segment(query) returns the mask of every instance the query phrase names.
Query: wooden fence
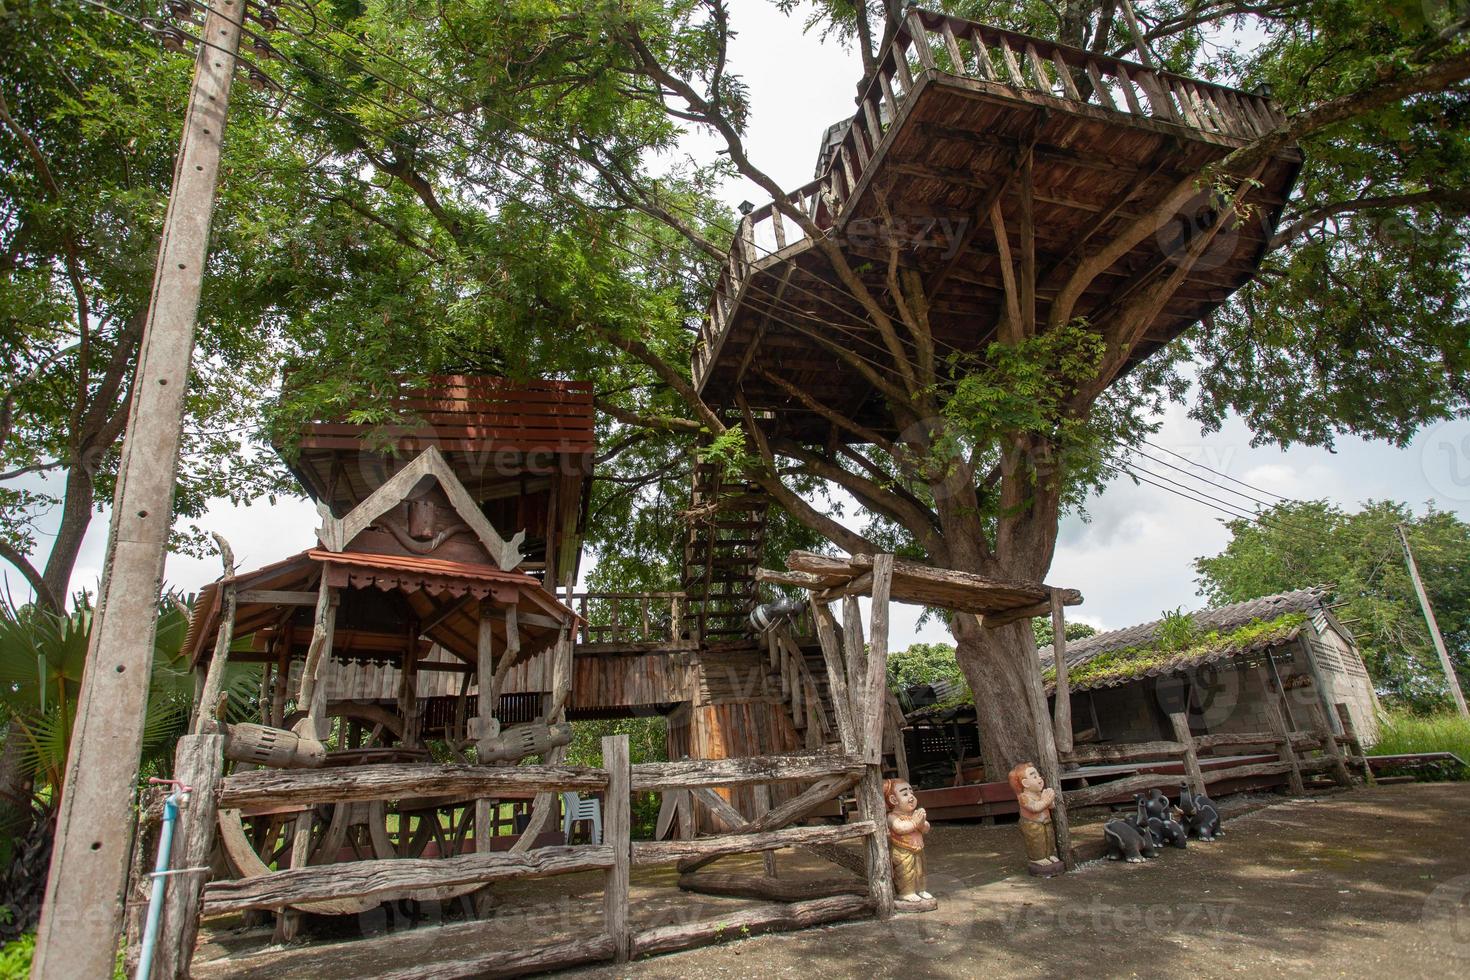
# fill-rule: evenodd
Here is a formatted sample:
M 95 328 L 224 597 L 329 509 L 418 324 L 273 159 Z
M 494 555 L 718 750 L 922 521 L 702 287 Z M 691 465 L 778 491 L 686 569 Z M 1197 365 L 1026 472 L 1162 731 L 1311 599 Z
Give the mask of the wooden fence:
M 374 859 L 290 868 L 264 875 L 204 884 L 199 876 L 179 876 L 171 880 L 158 977 L 186 977 L 200 916 L 281 909 L 313 902 L 443 894 L 493 882 L 595 871 L 605 875 L 602 930 L 597 933 L 523 948 L 493 949 L 471 959 L 424 965 L 427 974 L 452 976 L 533 972 L 674 950 L 719 940 L 730 932 L 796 928 L 874 912 L 881 902 L 870 892 L 888 888 L 887 875 L 872 875 L 855 896 L 852 881 L 836 889 L 841 894 L 812 894 L 799 900 L 767 902 L 732 915 L 641 930 L 628 923 L 631 868 L 677 863 L 683 885 L 699 891 L 696 870 L 721 856 L 801 846 L 867 874 L 867 862 L 835 845 L 887 834 L 880 821 L 866 819 L 842 825 L 792 826 L 814 809 L 857 784 L 870 767 L 859 756 L 828 752 L 704 761 L 700 760 L 629 765 L 627 736 L 603 738 L 603 768 L 544 765 L 501 766 L 386 764 L 315 770 L 257 770 L 220 777 L 219 736 L 197 736 L 180 748 L 181 776 L 196 785 L 196 805 L 189 806 L 181 858 L 207 865 L 217 810 L 263 805 L 348 803 L 416 797 L 493 798 L 497 795 L 574 791 L 603 794 L 604 836 L 600 844 L 541 847 L 520 853 L 483 851 L 430 859 Z M 733 832 L 695 839 L 640 841 L 631 840 L 631 796 L 643 792 L 683 795 L 721 809 Z M 767 786 L 777 782 L 811 783 L 800 795 L 748 821 L 714 790 L 745 785 Z
M 579 646 L 594 651 L 600 648 L 624 650 L 670 650 L 695 647 L 697 638 L 690 635 L 693 625 L 688 597 L 683 591 L 639 593 L 597 592 L 573 593 L 571 601 L 581 620 L 577 627 L 576 640 Z
M 1063 797 L 1068 808 L 1127 802 L 1133 794 L 1155 788 L 1174 787 L 1186 781 L 1193 793 L 1203 793 L 1210 787 L 1283 776 L 1291 793 L 1305 793 L 1305 775 L 1327 773 L 1338 785 L 1351 786 L 1350 765 L 1367 775 L 1361 747 L 1354 735 L 1279 731 L 1211 734 L 1191 737 L 1185 729 L 1184 737 L 1161 741 L 1077 746 L 1060 757 L 1064 765 L 1135 764 L 1182 763 L 1182 772 L 1143 772 L 1066 791 Z M 1278 760 L 1244 759 L 1237 766 L 1209 766 L 1206 776 L 1200 755 L 1221 749 L 1274 751 Z M 1319 750 L 1323 753 L 1315 758 L 1306 754 Z

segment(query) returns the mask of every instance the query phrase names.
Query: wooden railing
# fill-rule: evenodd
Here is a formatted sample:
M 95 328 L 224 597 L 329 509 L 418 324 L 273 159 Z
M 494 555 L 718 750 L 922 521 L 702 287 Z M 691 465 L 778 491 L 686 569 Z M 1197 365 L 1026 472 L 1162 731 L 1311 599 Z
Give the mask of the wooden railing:
M 788 202 L 823 230 L 837 221 L 925 74 L 951 75 L 999 87 L 1008 93 L 1047 104 L 1073 104 L 1170 124 L 1228 139 L 1250 140 L 1279 126 L 1285 119 L 1267 97 L 945 15 L 913 8 L 884 55 L 822 177 L 792 193 Z M 752 210 L 740 221 L 693 353 L 693 378 L 701 385 L 724 337 L 726 324 L 751 274 L 808 237 L 797 223 L 770 203 Z M 777 301 L 767 296 L 757 301 L 769 305 Z
M 1118 763 L 1182 763 L 1183 773 L 1142 773 L 1065 792 L 1064 801 L 1069 808 L 1125 801 L 1135 793 L 1155 788 L 1177 788 L 1181 781 L 1188 782 L 1193 792 L 1204 792 L 1210 784 L 1265 777 L 1285 777 L 1285 783 L 1295 795 L 1305 792 L 1304 775 L 1326 772 L 1340 785 L 1350 785 L 1349 764 L 1366 774 L 1361 745 L 1353 734 L 1337 735 L 1330 733 L 1276 730 L 1271 732 L 1218 733 L 1173 740 L 1077 746 L 1060 757 L 1063 764 L 1082 765 Z M 1257 748 L 1276 752 L 1279 761 L 1246 761 L 1239 765 L 1202 771 L 1199 753 L 1224 748 L 1236 749 Z M 1321 756 L 1309 757 L 1305 753 L 1322 750 Z
M 573 593 L 571 604 L 583 621 L 577 626 L 577 644 L 622 645 L 682 644 L 690 639 L 691 621 L 688 596 L 684 593 L 671 591 L 640 593 L 595 592 Z

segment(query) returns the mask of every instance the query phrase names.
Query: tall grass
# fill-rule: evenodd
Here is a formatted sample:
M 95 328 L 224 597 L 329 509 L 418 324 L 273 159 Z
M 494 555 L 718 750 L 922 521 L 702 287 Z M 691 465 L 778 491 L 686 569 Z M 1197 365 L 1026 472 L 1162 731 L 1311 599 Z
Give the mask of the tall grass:
M 1470 720 L 1452 711 L 1426 715 L 1415 714 L 1407 711 L 1395 711 L 1387 714 L 1380 724 L 1379 738 L 1370 751 L 1375 755 L 1391 755 L 1430 752 L 1451 752 L 1470 765 Z M 1470 772 L 1461 766 L 1449 769 L 1449 778 L 1470 779 Z

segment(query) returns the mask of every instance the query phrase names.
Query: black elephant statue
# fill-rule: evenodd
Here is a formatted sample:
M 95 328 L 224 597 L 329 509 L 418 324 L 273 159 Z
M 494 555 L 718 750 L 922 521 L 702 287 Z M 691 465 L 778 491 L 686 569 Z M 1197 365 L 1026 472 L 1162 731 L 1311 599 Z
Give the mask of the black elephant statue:
M 1183 816 L 1183 823 L 1189 833 L 1202 841 L 1208 842 L 1223 836 L 1222 823 L 1218 809 L 1212 800 L 1205 794 L 1192 794 L 1187 783 L 1181 783 L 1179 809 Z
M 1141 851 L 1145 857 L 1152 858 L 1158 856 L 1161 840 L 1154 832 L 1142 794 L 1135 794 L 1135 812 L 1121 819 L 1141 837 L 1143 845 Z
M 1158 855 L 1150 835 L 1141 832 L 1127 819 L 1114 818 L 1105 824 L 1103 830 L 1108 860 L 1123 860 L 1129 863 L 1142 863 L 1146 858 Z

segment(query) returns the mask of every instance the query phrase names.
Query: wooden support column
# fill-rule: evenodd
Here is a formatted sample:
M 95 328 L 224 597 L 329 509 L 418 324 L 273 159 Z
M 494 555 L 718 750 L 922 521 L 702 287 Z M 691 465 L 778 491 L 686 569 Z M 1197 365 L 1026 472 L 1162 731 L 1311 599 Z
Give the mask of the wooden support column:
M 330 723 L 326 710 L 331 667 L 331 650 L 333 643 L 338 598 L 335 591 L 328 583 L 325 568 L 320 582 L 314 621 L 313 633 L 306 656 L 297 699 L 298 710 L 304 707 L 308 717 L 296 727 L 317 740 L 326 738 Z
M 866 673 L 862 694 L 864 701 L 862 717 L 865 727 L 862 749 L 864 762 L 881 767 L 883 735 L 886 715 L 889 626 L 889 609 L 894 557 L 892 554 L 877 554 L 874 559 L 869 642 L 866 660 Z
M 290 663 L 290 627 L 284 625 L 273 644 L 279 647 L 279 651 L 274 674 L 271 700 L 269 725 L 273 727 L 282 727 L 284 723 L 286 703 L 289 685 Z
M 476 670 L 477 694 L 476 725 L 476 739 L 481 742 L 498 734 L 494 714 L 498 699 L 496 680 L 496 668 L 493 651 L 493 615 L 495 608 L 489 601 L 481 600 L 478 609 L 477 657 Z M 496 805 L 490 798 L 477 798 L 475 804 L 475 837 L 477 853 L 487 853 L 492 850 L 494 827 L 493 815 Z
M 865 694 L 866 680 L 866 659 L 859 603 L 855 595 L 847 595 L 842 598 L 843 622 L 843 632 L 842 637 L 851 715 L 854 725 L 854 741 L 858 755 L 866 756 L 866 720 L 863 714 L 867 701 Z
M 220 582 L 221 608 L 215 645 L 203 680 L 191 728 L 192 734 L 199 735 L 216 731 L 218 727 L 215 717 L 221 695 L 233 634 L 237 605 L 237 590 L 234 578 L 235 570 L 233 551 L 224 537 L 217 533 L 213 535 L 219 549 L 223 566 L 223 576 Z
M 155 977 L 171 980 L 188 976 L 198 931 L 201 894 L 208 874 L 217 826 L 217 802 L 223 774 L 225 736 L 218 734 L 195 734 L 181 737 L 175 751 L 174 778 L 189 788 L 188 800 L 181 808 L 172 851 L 171 866 L 179 872 L 168 876 L 160 935 L 155 964 Z
M 771 801 L 770 788 L 768 784 L 761 783 L 752 787 L 755 806 L 755 811 L 752 822 L 760 820 L 768 815 L 771 809 Z M 775 851 L 768 850 L 762 852 L 764 871 L 767 876 L 773 878 L 777 876 L 777 869 Z
M 887 827 L 887 809 L 882 790 L 882 732 L 886 713 L 889 605 L 893 566 L 893 554 L 879 554 L 874 557 L 871 616 L 871 640 L 865 659 L 856 597 L 844 597 L 844 639 L 847 645 L 849 673 L 854 685 L 854 716 L 860 726 L 859 753 L 867 764 L 858 786 L 857 799 L 860 819 L 873 822 L 874 831 L 867 838 L 867 876 L 870 896 L 878 919 L 892 918 L 895 903 Z
M 1290 738 L 1290 732 L 1282 712 L 1278 697 L 1263 666 L 1254 671 L 1259 680 L 1263 695 L 1263 702 L 1269 726 L 1273 734 L 1282 739 L 1278 749 L 1278 755 L 1282 763 L 1288 765 L 1289 791 L 1298 796 L 1305 794 L 1305 788 L 1298 759 Z
M 1183 759 L 1187 777 L 1193 794 L 1206 794 L 1206 788 L 1199 764 L 1195 740 L 1191 733 L 1188 722 L 1187 711 L 1171 712 L 1169 716 L 1175 740 L 1184 746 Z
M 1061 782 L 1061 772 L 1051 716 L 1046 704 L 1039 657 L 1033 660 L 1034 668 L 1027 672 L 1026 695 L 1034 733 L 1039 749 L 1039 757 L 1034 761 L 1045 782 L 1055 792 L 1055 802 L 1052 815 L 1058 855 L 1068 870 L 1076 867 L 1071 845 L 1069 817 Z
M 554 649 L 551 703 L 543 719 L 547 724 L 565 720 L 566 706 L 569 701 L 572 669 L 572 648 L 569 630 L 564 630 Z M 544 792 L 537 794 L 532 804 L 532 811 L 526 828 L 511 849 L 513 853 L 521 853 L 534 847 L 536 839 L 551 822 L 559 807 L 559 794 Z M 512 632 L 516 621 L 511 609 L 507 614 L 508 648 L 505 660 L 509 661 L 520 648 L 518 631 Z M 567 746 L 556 746 L 550 750 L 543 762 L 553 765 L 561 764 L 566 758 Z
M 632 853 L 630 796 L 631 774 L 628 736 L 621 735 L 602 738 L 603 763 L 608 772 L 609 782 L 604 801 L 604 844 L 613 848 L 613 863 L 606 873 L 604 893 L 605 932 L 613 938 L 616 962 L 622 963 L 629 959 L 631 940 L 628 917 L 631 857 Z
M 420 746 L 419 727 L 418 663 L 416 644 L 411 636 L 409 647 L 405 654 L 401 673 L 398 700 L 399 711 L 403 721 L 403 732 L 402 745 L 406 748 L 414 748 Z
M 1054 637 L 1053 645 L 1056 680 L 1054 718 L 1056 749 L 1060 756 L 1070 754 L 1073 749 L 1073 734 L 1068 667 L 1066 660 L 1066 643 L 1063 598 L 1059 592 L 1054 589 L 1050 591 L 1051 615 Z
M 846 679 L 846 673 L 832 615 L 829 607 L 824 603 L 817 601 L 814 594 L 811 605 L 816 632 L 826 668 L 835 723 L 842 748 L 845 754 L 855 754 L 857 750 L 854 734 L 850 695 Z

